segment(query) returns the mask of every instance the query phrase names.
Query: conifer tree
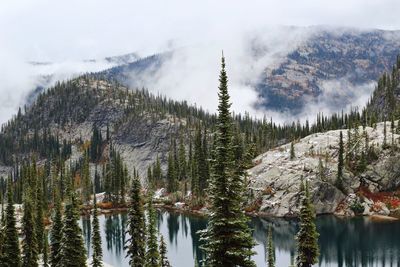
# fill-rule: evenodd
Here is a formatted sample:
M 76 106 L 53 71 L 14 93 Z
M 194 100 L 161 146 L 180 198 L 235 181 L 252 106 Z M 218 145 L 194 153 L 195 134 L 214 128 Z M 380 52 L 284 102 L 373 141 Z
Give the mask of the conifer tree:
M 306 182 L 305 191 L 302 197 L 302 203 L 300 211 L 300 228 L 298 233 L 296 237 L 298 245 L 297 267 L 311 267 L 312 265 L 317 263 L 319 254 L 318 239 L 319 235 L 316 228 L 315 221 L 315 214 L 313 206 L 310 201 L 309 191 L 309 187 L 308 182 Z
M 143 206 L 143 201 L 141 193 L 141 186 L 139 178 L 136 174 L 132 181 L 132 186 L 130 194 L 131 200 L 131 204 L 129 209 L 128 218 L 128 228 L 127 233 L 129 233 L 130 237 L 126 242 L 127 255 L 130 259 L 129 263 L 131 267 L 140 267 L 145 265 L 146 255 L 146 235 L 145 216 Z
M 29 189 L 25 189 L 29 192 L 25 192 L 24 201 L 22 224 L 23 240 L 22 246 L 23 250 L 23 266 L 30 267 L 34 267 L 38 266 L 38 257 L 39 253 L 38 248 L 38 242 L 37 238 L 35 221 L 34 210 L 35 210 L 32 203 L 32 196 Z
M 166 244 L 164 240 L 163 235 L 161 235 L 160 238 L 160 243 L 159 247 L 160 255 L 160 261 L 159 266 L 162 267 L 170 267 L 170 264 L 167 257 L 167 251 Z
M 45 230 L 43 236 L 43 254 L 42 258 L 43 260 L 43 267 L 49 267 L 48 261 L 49 263 L 48 253 L 49 249 L 48 238 L 48 234 L 47 230 Z
M 17 267 L 21 266 L 21 254 L 19 246 L 18 234 L 16 226 L 15 210 L 14 207 L 13 197 L 11 177 L 9 177 L 8 180 L 7 191 L 8 189 L 7 196 L 7 203 L 5 221 L 4 235 L 2 264 L 6 267 Z
M 187 174 L 186 157 L 186 153 L 184 144 L 182 136 L 180 136 L 179 149 L 178 155 L 179 159 L 179 171 L 180 169 L 178 176 L 179 181 L 184 181 L 182 180 L 186 179 Z
M 55 208 L 52 220 L 53 221 L 52 226 L 50 232 L 50 266 L 55 267 L 60 266 L 61 262 L 61 246 L 63 231 L 62 213 L 61 206 L 61 202 L 59 196 L 57 195 L 54 209 Z
M 155 183 L 159 182 L 161 180 L 162 176 L 161 169 L 161 165 L 160 160 L 158 155 L 157 154 L 156 161 L 156 162 L 154 166 L 153 173 L 153 177 L 155 181 Z
M 36 224 L 36 230 L 38 250 L 39 254 L 41 254 L 43 249 L 43 237 L 45 229 L 44 223 L 43 202 L 43 193 L 42 186 L 39 181 L 37 187 L 37 192 L 36 197 L 37 195 L 36 204 L 36 221 L 35 226 Z
M 148 205 L 148 221 L 147 242 L 146 262 L 145 266 L 148 267 L 159 267 L 160 256 L 159 253 L 158 249 L 157 232 L 157 227 L 156 222 L 157 224 L 156 212 L 153 206 L 152 201 L 152 195 L 150 195 L 150 197 Z
M 170 150 L 168 157 L 168 161 L 167 180 L 167 191 L 170 193 L 172 193 L 176 191 L 176 176 L 174 160 L 173 154 Z
M 243 202 L 243 195 L 244 187 L 242 178 L 235 169 L 232 142 L 232 126 L 229 97 L 227 83 L 227 77 L 225 69 L 225 60 L 222 56 L 222 67 L 219 79 L 220 83 L 218 96 L 219 96 L 217 132 L 215 143 L 212 178 L 210 182 L 209 192 L 211 203 L 211 213 L 206 231 L 202 231 L 203 249 L 206 255 L 206 266 L 214 267 L 221 266 L 244 266 L 244 267 L 256 265 L 249 257 L 255 253 L 252 250 L 254 243 L 252 239 L 250 230 L 247 224 L 247 220 L 241 209 Z
M 83 195 L 82 199 L 84 202 L 88 202 L 90 199 L 90 193 L 92 192 L 91 185 L 90 175 L 89 162 L 89 156 L 87 150 L 84 155 L 82 173 Z
M 290 158 L 292 161 L 295 157 L 295 154 L 294 143 L 292 140 L 290 148 Z
M 268 249 L 268 253 L 267 257 L 268 261 L 268 267 L 275 267 L 275 257 L 273 241 L 272 234 L 272 226 L 269 226 L 268 235 L 268 243 L 267 245 Z
M 86 266 L 86 254 L 84 245 L 83 240 L 82 231 L 77 222 L 78 218 L 77 205 L 75 197 L 72 192 L 70 202 L 66 205 L 65 210 L 65 214 L 63 224 L 63 233 L 61 251 L 61 262 L 60 266 L 67 267 L 82 267 Z
M 4 208 L 4 204 L 3 189 L 1 188 L 0 187 L 1 205 L 1 210 L 0 227 L 0 262 L 3 262 L 3 251 L 4 237 L 5 223 Z
M 383 131 L 384 137 L 382 147 L 384 149 L 388 148 L 387 147 L 387 134 L 386 123 L 386 119 L 385 117 Z
M 343 176 L 344 158 L 344 151 L 343 136 L 341 131 L 340 130 L 339 141 L 338 162 L 338 169 L 337 173 L 336 186 L 341 190 L 343 190 Z
M 101 239 L 99 222 L 97 210 L 96 195 L 95 193 L 93 199 L 92 227 L 93 228 L 92 233 L 92 241 L 91 239 L 93 252 L 92 255 L 92 266 L 95 267 L 99 267 L 103 266 L 102 262 L 102 258 L 103 254 L 102 255 Z

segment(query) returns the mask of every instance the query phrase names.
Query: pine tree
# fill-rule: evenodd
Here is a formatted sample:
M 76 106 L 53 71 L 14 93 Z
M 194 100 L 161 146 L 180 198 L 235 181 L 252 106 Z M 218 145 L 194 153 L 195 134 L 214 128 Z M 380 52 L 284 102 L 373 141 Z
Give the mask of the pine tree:
M 168 156 L 168 161 L 167 180 L 167 189 L 169 193 L 172 193 L 176 191 L 176 177 L 175 166 L 174 161 L 173 154 L 170 150 L 170 152 Z
M 34 267 L 38 266 L 38 257 L 39 253 L 38 248 L 38 243 L 36 231 L 35 219 L 34 212 L 34 208 L 32 202 L 32 196 L 29 189 L 26 190 L 29 191 L 25 193 L 24 200 L 24 212 L 22 220 L 22 224 L 23 240 L 22 244 L 23 252 L 23 266 Z
M 386 119 L 385 117 L 383 131 L 384 137 L 383 141 L 382 148 L 385 149 L 388 147 L 387 144 L 387 134 L 386 123 Z
M 49 267 L 48 261 L 49 263 L 48 253 L 49 249 L 48 238 L 48 233 L 45 229 L 43 237 L 43 267 Z
M 156 161 L 156 162 L 154 166 L 153 172 L 153 176 L 155 183 L 160 182 L 160 181 L 162 177 L 161 169 L 161 165 L 160 160 L 158 155 L 157 154 Z
M 90 193 L 92 192 L 91 185 L 90 175 L 89 162 L 89 156 L 87 151 L 86 151 L 84 156 L 83 163 L 82 171 L 83 195 L 82 199 L 84 202 L 88 202 L 90 199 Z
M 163 235 L 161 235 L 160 238 L 160 243 L 159 247 L 160 255 L 160 261 L 159 266 L 162 267 L 169 267 L 171 266 L 168 260 L 167 255 L 167 251 L 166 244 L 164 240 Z
M 102 255 L 101 239 L 99 222 L 97 210 L 96 198 L 96 194 L 94 194 L 93 202 L 92 225 L 93 230 L 92 231 L 92 241 L 91 239 L 93 252 L 92 255 L 92 266 L 95 267 L 99 267 L 103 266 L 102 262 L 102 258 L 103 254 Z
M 225 60 L 222 56 L 222 69 L 220 75 L 219 98 L 217 132 L 215 143 L 212 178 L 210 182 L 209 192 L 211 203 L 211 213 L 208 225 L 206 230 L 202 232 L 202 239 L 204 243 L 203 249 L 206 255 L 206 266 L 244 266 L 244 267 L 256 265 L 249 257 L 255 253 L 252 250 L 254 244 L 247 224 L 247 220 L 241 209 L 243 202 L 243 195 L 244 187 L 242 178 L 235 169 L 232 142 L 232 126 L 229 97 L 227 85 L 227 77 L 225 69 Z
M 292 161 L 295 157 L 295 154 L 294 143 L 292 140 L 290 148 L 290 158 Z
M 337 173 L 336 186 L 341 190 L 343 190 L 343 176 L 344 158 L 344 151 L 343 136 L 341 131 L 340 130 L 339 142 L 338 161 L 338 169 Z
M 37 188 L 37 192 L 36 197 L 37 195 L 36 204 L 36 232 L 38 244 L 38 250 L 39 254 L 42 253 L 43 247 L 43 237 L 45 229 L 44 221 L 43 204 L 43 193 L 42 186 L 39 181 Z
M 180 171 L 178 175 L 178 179 L 181 181 L 185 180 L 187 176 L 186 156 L 186 153 L 184 144 L 182 136 L 180 136 L 179 149 L 179 169 Z
M 319 250 L 318 245 L 318 239 L 319 235 L 316 229 L 315 220 L 315 214 L 314 209 L 310 201 L 309 190 L 308 182 L 306 182 L 305 191 L 303 195 L 302 204 L 300 211 L 300 228 L 298 233 L 296 237 L 298 245 L 298 249 L 297 264 L 298 267 L 310 267 L 318 261 Z
M 1 198 L 1 211 L 0 228 L 0 262 L 3 262 L 3 247 L 5 235 L 4 237 L 5 224 L 4 213 L 4 208 L 3 197 L 2 197 Z M 1 192 L 3 190 L 0 190 L 0 194 Z M 2 266 L 1 263 L 0 266 Z M 2 196 L 2 193 L 1 195 Z
M 268 261 L 268 267 L 275 267 L 275 255 L 273 242 L 272 233 L 272 226 L 269 226 L 268 235 L 268 243 L 267 245 L 268 249 L 268 253 L 267 257 Z
M 86 254 L 83 241 L 82 231 L 77 222 L 78 218 L 77 205 L 75 197 L 72 192 L 70 203 L 67 204 L 65 208 L 65 213 L 63 225 L 63 234 L 61 250 L 61 266 L 66 267 L 80 267 L 86 266 Z
M 153 206 L 152 201 L 152 195 L 150 195 L 150 197 L 148 205 L 148 226 L 147 243 L 146 262 L 145 266 L 148 267 L 159 267 L 159 263 L 160 257 L 158 249 L 157 233 L 156 216 L 156 212 Z
M 128 218 L 128 228 L 127 232 L 130 235 L 130 239 L 126 241 L 127 256 L 131 257 L 129 263 L 131 267 L 141 267 L 145 265 L 146 255 L 146 235 L 145 216 L 143 206 L 143 201 L 141 193 L 141 186 L 139 178 L 136 174 L 132 181 L 131 196 L 131 204 L 129 209 Z
M 63 231 L 62 213 L 61 206 L 61 202 L 59 197 L 57 194 L 55 205 L 55 209 L 52 220 L 53 221 L 52 226 L 50 232 L 50 266 L 55 267 L 60 266 L 61 262 L 61 246 Z
M 16 222 L 14 205 L 11 178 L 9 176 L 8 181 L 7 191 L 8 189 L 7 198 L 7 202 L 5 222 L 4 236 L 3 251 L 3 256 L 2 263 L 4 267 L 17 267 L 21 266 L 21 254 L 19 246 L 18 233 L 16 227 Z

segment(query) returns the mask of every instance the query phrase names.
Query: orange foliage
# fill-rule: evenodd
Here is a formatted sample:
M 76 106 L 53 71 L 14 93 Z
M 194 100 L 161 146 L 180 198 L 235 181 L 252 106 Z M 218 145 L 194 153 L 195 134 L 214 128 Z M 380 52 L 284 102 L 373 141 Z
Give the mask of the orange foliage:
M 370 191 L 367 187 L 360 187 L 357 193 L 371 200 L 375 203 L 380 202 L 385 203 L 389 208 L 394 209 L 400 207 L 400 200 L 399 198 L 396 194 L 396 192 L 379 192 L 375 193 L 371 192 Z
M 102 203 L 97 203 L 97 206 L 101 209 L 112 209 L 113 207 L 113 203 L 111 202 L 100 202 Z

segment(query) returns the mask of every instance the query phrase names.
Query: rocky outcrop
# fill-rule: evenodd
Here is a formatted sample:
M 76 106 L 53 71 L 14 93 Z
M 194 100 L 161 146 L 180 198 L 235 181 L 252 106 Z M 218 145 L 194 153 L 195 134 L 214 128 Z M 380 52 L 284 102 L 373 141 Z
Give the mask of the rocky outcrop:
M 365 172 L 356 175 L 346 169 L 344 175 L 345 194 L 335 186 L 337 174 L 338 143 L 340 130 L 330 131 L 324 133 L 312 134 L 294 143 L 295 157 L 290 160 L 290 144 L 283 145 L 258 156 L 254 161 L 257 165 L 248 171 L 249 177 L 249 190 L 254 199 L 260 201 L 259 212 L 263 214 L 282 217 L 298 215 L 300 202 L 299 194 L 301 178 L 308 180 L 310 187 L 310 193 L 317 214 L 336 213 L 340 215 L 353 215 L 352 207 L 357 201 L 365 206 L 365 213 L 374 213 L 388 215 L 390 212 L 386 204 L 371 200 L 364 194 L 360 193 L 360 188 L 364 188 L 372 194 L 399 188 L 400 179 L 397 164 L 400 153 L 389 148 L 384 150 L 382 146 L 384 139 L 383 131 L 384 123 L 378 123 L 375 129 L 367 126 L 365 130 L 369 137 L 369 145 L 375 148 L 378 159 L 370 163 Z M 387 142 L 391 143 L 390 123 L 387 123 Z M 397 144 L 400 135 L 394 134 L 393 138 Z M 347 142 L 346 130 L 344 130 L 344 142 Z M 364 145 L 364 138 L 360 139 L 360 144 Z M 358 132 L 362 132 L 361 126 Z

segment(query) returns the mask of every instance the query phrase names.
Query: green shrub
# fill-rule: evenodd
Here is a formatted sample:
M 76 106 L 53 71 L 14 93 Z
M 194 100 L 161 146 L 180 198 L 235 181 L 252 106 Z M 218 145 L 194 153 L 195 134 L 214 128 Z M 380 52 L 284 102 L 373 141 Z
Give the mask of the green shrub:
M 357 215 L 361 214 L 363 213 L 365 208 L 364 207 L 361 202 L 357 201 L 353 202 L 355 203 L 352 203 L 350 207 L 353 212 Z

